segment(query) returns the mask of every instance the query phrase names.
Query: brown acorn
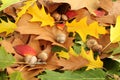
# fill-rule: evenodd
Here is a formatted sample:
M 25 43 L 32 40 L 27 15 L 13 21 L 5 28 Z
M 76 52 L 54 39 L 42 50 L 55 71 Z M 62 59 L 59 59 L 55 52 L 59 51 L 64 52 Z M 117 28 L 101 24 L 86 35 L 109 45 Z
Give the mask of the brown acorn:
M 56 21 L 60 21 L 61 19 L 61 15 L 59 13 L 55 12 L 52 14 L 52 16 Z
M 38 61 L 46 62 L 46 60 L 47 60 L 49 55 L 48 55 L 51 51 L 51 45 L 47 45 L 46 49 L 42 51 L 42 52 L 37 55 L 37 58 L 40 60 Z

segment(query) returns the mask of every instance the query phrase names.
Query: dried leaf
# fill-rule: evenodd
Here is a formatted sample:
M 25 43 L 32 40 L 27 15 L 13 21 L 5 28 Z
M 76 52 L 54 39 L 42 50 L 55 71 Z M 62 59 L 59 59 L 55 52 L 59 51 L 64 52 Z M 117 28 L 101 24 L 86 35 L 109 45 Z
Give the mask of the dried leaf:
M 12 53 L 16 53 L 14 49 L 12 44 L 8 41 L 6 40 L 2 40 L 1 42 L 0 40 L 0 44 L 4 47 L 7 52 Z
M 11 16 L 15 19 L 16 19 L 17 15 L 16 14 L 18 9 L 22 6 L 22 2 L 18 2 L 18 3 L 12 5 L 4 9 L 3 12 Z
M 53 2 L 60 3 L 66 3 L 70 4 L 72 10 L 75 10 L 80 9 L 86 7 L 89 11 L 90 12 L 94 14 L 93 12 L 99 7 L 98 3 L 99 5 L 99 1 L 97 0 L 91 0 L 89 3 L 89 0 L 78 0 L 80 1 L 76 0 L 52 0 Z
M 68 32 L 77 32 L 81 37 L 84 42 L 86 41 L 87 34 L 88 35 L 93 36 L 97 38 L 99 38 L 99 34 L 106 34 L 107 32 L 103 26 L 99 26 L 97 22 L 94 22 L 89 25 L 86 23 L 87 19 L 86 17 L 82 19 L 78 22 L 75 21 L 77 20 L 75 20 L 70 23 L 67 22 L 66 24 L 68 28 Z
M 17 23 L 18 28 L 17 26 L 16 31 L 20 32 L 20 34 L 37 34 L 35 35 L 40 34 L 42 34 L 43 30 L 42 32 L 42 28 L 40 28 L 40 23 L 35 22 L 33 23 L 34 22 L 29 22 L 29 21 L 32 17 L 28 14 L 24 14 L 21 18 Z
M 80 56 L 76 56 L 70 55 L 70 59 L 66 60 L 67 59 L 60 58 L 60 60 L 58 64 L 63 67 L 62 70 L 76 70 L 81 68 L 87 66 L 88 62 L 88 61 L 81 56 L 79 55 Z
M 6 32 L 6 36 L 7 35 L 11 33 L 13 33 L 16 28 L 17 27 L 15 23 L 12 23 L 12 22 L 8 20 L 8 22 L 6 22 L 2 20 L 1 19 L 0 28 L 0 33 L 5 32 Z
M 66 51 L 64 55 L 66 55 L 64 56 L 59 55 L 61 56 L 59 57 L 64 57 L 62 58 L 60 58 L 59 63 L 59 65 L 63 67 L 62 70 L 74 70 L 84 67 L 88 64 L 88 61 L 81 56 L 82 55 L 78 55 L 72 50 L 74 49 L 70 48 L 69 52 L 66 53 Z M 66 56 L 67 54 L 68 57 L 67 58 L 69 59 L 65 60 L 67 59 L 62 59 L 67 57 Z
M 35 38 L 38 40 L 44 40 L 52 42 L 52 45 L 55 45 L 63 47 L 67 49 L 71 46 L 72 46 L 73 42 L 73 38 L 67 36 L 69 35 L 67 33 L 66 30 L 63 30 L 62 33 L 64 33 L 67 37 L 65 42 L 63 43 L 61 43 L 57 42 L 56 38 L 57 40 L 57 34 L 62 31 L 58 29 L 54 26 L 55 27 L 46 27 L 42 28 L 42 33 L 40 33 L 38 37 Z
M 120 28 L 120 22 L 119 24 L 120 20 L 120 15 L 119 17 L 118 15 L 117 20 L 115 27 L 111 26 L 110 33 L 110 39 L 111 43 L 115 43 L 120 41 L 120 36 L 119 32 Z
M 74 12 L 78 15 L 75 16 L 76 20 L 76 21 L 80 21 L 82 18 L 87 17 L 87 23 L 89 24 L 95 21 L 91 18 L 91 15 L 87 9 L 82 8 L 82 9 L 77 10 Z
M 115 24 L 117 16 L 120 15 L 120 7 L 119 9 L 120 5 L 120 0 L 118 0 L 114 2 L 111 0 L 100 0 L 100 7 L 107 11 L 108 14 L 104 16 L 95 18 L 97 21 L 104 25 L 110 26 L 111 24 Z
M 41 9 L 38 8 L 37 3 L 36 3 L 28 9 L 27 13 L 31 14 L 33 17 L 30 21 L 33 22 L 40 22 L 38 21 L 42 22 L 41 26 L 45 26 L 48 25 L 53 26 L 54 24 L 54 19 L 49 15 L 51 14 L 47 14 L 45 11 L 44 7 L 43 5 Z
M 39 40 L 35 40 L 36 35 L 35 37 L 35 35 L 31 35 L 28 45 L 32 47 L 37 53 L 40 53 L 41 52 L 40 45 L 40 41 Z
M 103 63 L 100 59 L 98 55 L 95 61 L 94 56 L 92 51 L 91 49 L 89 53 L 86 53 L 84 49 L 82 48 L 81 54 L 80 54 L 83 58 L 87 59 L 89 63 L 88 63 L 87 67 L 88 66 L 86 70 L 97 68 L 102 68 L 103 67 Z
M 40 69 L 32 70 L 29 71 L 29 67 L 26 67 L 22 65 L 21 66 L 14 68 L 10 68 L 12 67 L 7 68 L 8 75 L 9 74 L 11 74 L 15 72 L 16 71 L 21 71 L 21 74 L 23 75 L 21 75 L 23 79 L 24 80 L 24 79 L 27 80 L 38 80 L 38 79 L 34 77 L 36 76 L 42 71 Z

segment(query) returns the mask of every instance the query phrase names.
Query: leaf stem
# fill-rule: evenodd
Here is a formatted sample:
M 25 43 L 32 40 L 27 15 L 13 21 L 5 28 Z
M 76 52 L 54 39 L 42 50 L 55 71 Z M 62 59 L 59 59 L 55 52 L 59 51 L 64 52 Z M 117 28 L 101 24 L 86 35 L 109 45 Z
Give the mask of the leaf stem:
M 102 53 L 109 45 L 110 47 L 111 42 L 109 42 L 102 50 Z

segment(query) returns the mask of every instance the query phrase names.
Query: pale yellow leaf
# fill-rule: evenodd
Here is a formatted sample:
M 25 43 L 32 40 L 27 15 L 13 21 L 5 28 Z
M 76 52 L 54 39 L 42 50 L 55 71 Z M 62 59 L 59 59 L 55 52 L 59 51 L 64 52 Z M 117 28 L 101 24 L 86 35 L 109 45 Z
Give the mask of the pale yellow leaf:
M 118 16 L 117 19 L 115 27 L 111 26 L 110 33 L 110 41 L 113 43 L 119 42 L 120 40 L 120 16 Z
M 31 14 L 33 17 L 30 21 L 33 22 L 42 22 L 41 26 L 45 26 L 48 25 L 53 26 L 54 25 L 54 21 L 53 16 L 52 18 L 48 12 L 48 15 L 45 11 L 45 9 L 43 5 L 41 9 L 38 8 L 38 7 L 36 3 L 28 9 L 27 13 Z

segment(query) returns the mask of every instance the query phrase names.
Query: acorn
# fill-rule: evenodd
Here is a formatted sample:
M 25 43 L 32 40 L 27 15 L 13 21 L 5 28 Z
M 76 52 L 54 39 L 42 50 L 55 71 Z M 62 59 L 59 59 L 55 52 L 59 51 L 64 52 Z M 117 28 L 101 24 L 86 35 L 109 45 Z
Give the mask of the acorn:
M 24 57 L 24 60 L 27 64 L 32 65 L 36 63 L 37 61 L 37 57 L 36 56 L 37 54 L 35 50 L 31 47 L 27 45 L 18 45 L 14 47 L 15 51 L 20 55 Z
M 68 17 L 64 14 L 61 15 L 62 20 L 63 20 L 67 21 L 68 19 Z
M 59 13 L 55 12 L 52 14 L 52 16 L 56 21 L 60 21 L 61 19 L 61 15 Z
M 38 60 L 42 62 L 46 62 L 48 58 L 48 55 L 51 51 L 51 45 L 47 45 L 46 49 L 45 49 L 40 53 L 37 55 Z
M 86 44 L 88 48 L 92 48 L 93 46 L 98 45 L 98 42 L 94 39 L 90 39 L 86 41 L 88 42 Z
M 48 55 L 45 51 L 41 51 L 43 52 L 39 53 L 37 57 L 39 58 L 39 60 L 44 62 L 48 59 Z
M 103 47 L 102 45 L 98 44 L 97 40 L 93 39 L 89 39 L 86 44 L 88 48 L 92 49 L 94 52 L 101 52 L 101 51 Z
M 56 38 L 57 42 L 61 43 L 65 43 L 66 39 L 67 36 L 63 33 L 59 33 L 59 35 L 58 33 Z
M 94 51 L 101 52 L 103 48 L 103 46 L 98 44 L 98 45 L 93 46 L 92 49 Z

